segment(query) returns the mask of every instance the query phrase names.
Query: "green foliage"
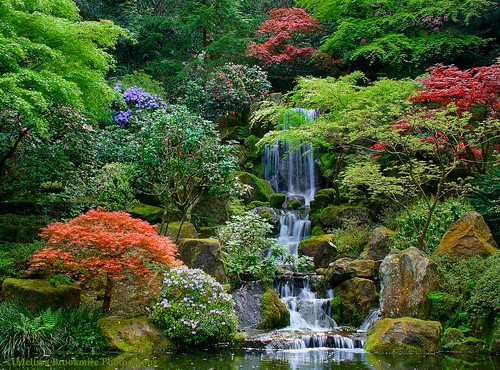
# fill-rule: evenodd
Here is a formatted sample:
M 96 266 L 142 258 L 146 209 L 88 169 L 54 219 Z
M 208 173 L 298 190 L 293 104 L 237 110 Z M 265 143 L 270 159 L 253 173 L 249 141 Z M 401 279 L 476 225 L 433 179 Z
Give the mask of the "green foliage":
M 45 311 L 35 314 L 30 313 L 25 307 L 9 302 L 0 303 L 0 354 L 5 357 L 43 355 L 48 355 L 63 342 L 63 333 L 58 324 L 61 320 L 61 312 L 58 310 L 53 312 L 50 308 Z
M 481 286 L 477 283 L 483 279 L 489 266 L 489 262 L 486 258 L 479 256 L 475 256 L 465 259 L 461 257 L 444 254 L 434 257 L 438 267 L 439 284 L 437 290 L 431 293 L 429 297 L 432 303 L 431 310 L 431 317 L 442 322 L 445 328 L 450 327 L 462 328 L 466 330 L 470 329 L 472 320 L 471 310 L 474 306 L 469 301 L 476 290 L 481 292 L 475 288 Z M 484 299 L 490 299 L 489 292 L 484 295 Z M 489 261 L 493 262 L 493 258 Z
M 333 245 L 338 254 L 348 257 L 357 258 L 367 244 L 369 240 L 370 234 L 369 230 L 362 228 L 354 226 L 350 226 L 345 228 L 333 230 L 332 232 L 334 236 L 333 239 L 334 240 Z
M 104 353 L 109 347 L 109 343 L 100 333 L 97 327 L 97 321 L 102 315 L 102 311 L 97 308 L 89 306 L 82 306 L 78 308 L 61 310 L 61 320 L 64 327 L 64 340 L 62 345 L 58 349 L 59 351 L 89 353 Z
M 0 307 L 0 355 L 4 357 L 45 355 L 49 355 L 56 351 L 66 351 L 92 353 L 103 352 L 109 345 L 97 330 L 97 320 L 103 313 L 99 310 L 87 307 L 71 309 L 59 309 L 54 311 L 50 308 L 44 311 L 32 313 L 23 305 L 10 302 L 1 302 Z
M 237 329 L 237 320 L 234 312 L 232 296 L 224 291 L 223 287 L 212 278 L 201 270 L 184 267 L 171 269 L 163 274 L 161 290 L 151 308 L 151 316 L 155 323 L 165 332 L 166 336 L 180 346 L 212 344 L 229 341 Z
M 276 243 L 275 239 L 267 237 L 271 231 L 271 225 L 261 219 L 259 215 L 251 212 L 247 212 L 241 216 L 232 216 L 230 220 L 216 232 L 223 248 L 223 260 L 228 278 L 233 282 L 259 280 L 265 278 L 274 276 L 274 268 L 277 264 L 277 260 L 272 257 L 267 257 L 266 254 Z M 275 247 L 275 251 L 280 249 Z
M 500 252 L 497 251 L 494 255 L 490 256 L 486 261 L 487 267 L 483 273 L 476 282 L 474 287 L 471 292 L 470 300 L 468 303 L 468 309 L 475 314 L 481 317 L 487 317 L 491 314 L 499 312 L 500 308 Z
M 437 203 L 431 223 L 429 225 L 425 239 L 424 239 L 430 252 L 434 251 L 440 243 L 442 237 L 452 224 L 460 218 L 462 214 L 473 209 L 466 201 L 453 199 L 449 199 L 442 202 Z M 420 200 L 407 210 L 402 212 L 395 220 L 397 227 L 396 232 L 391 238 L 394 248 L 403 249 L 417 245 L 417 238 L 421 229 L 425 223 L 428 215 L 428 206 L 424 201 Z
M 27 270 L 30 257 L 35 251 L 43 248 L 44 243 L 40 241 L 37 241 L 33 243 L 16 243 L 4 242 L 0 243 L 0 281 L 3 281 L 7 277 L 11 277 L 23 274 Z
M 475 187 L 470 195 L 469 200 L 476 210 L 483 216 L 491 231 L 495 240 L 500 244 L 500 167 L 493 167 L 488 169 L 486 173 L 476 176 L 472 181 L 472 183 Z
M 474 63 L 489 42 L 493 51 L 496 45 L 491 37 L 495 35 L 488 28 L 495 27 L 489 14 L 495 11 L 496 2 L 487 0 L 468 2 L 456 0 L 439 0 L 431 2 L 422 0 L 398 1 L 352 1 L 330 0 L 326 1 L 310 0 L 299 0 L 297 4 L 310 11 L 312 15 L 320 20 L 333 24 L 331 33 L 318 50 L 336 58 L 342 58 L 345 64 L 364 70 L 369 70 L 394 76 L 400 75 L 413 76 L 421 74 L 428 66 L 437 62 L 450 63 L 465 55 Z

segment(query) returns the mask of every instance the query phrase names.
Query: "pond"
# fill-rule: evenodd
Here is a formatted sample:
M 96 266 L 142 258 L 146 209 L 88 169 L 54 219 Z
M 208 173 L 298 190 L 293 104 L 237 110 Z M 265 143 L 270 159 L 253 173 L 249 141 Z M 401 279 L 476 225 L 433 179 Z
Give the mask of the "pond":
M 370 354 L 360 350 L 318 349 L 275 351 L 271 352 L 265 351 L 237 350 L 228 349 L 211 349 L 206 351 L 148 356 L 133 354 L 122 354 L 114 356 L 89 356 L 79 355 L 75 356 L 36 358 L 18 358 L 0 363 L 0 369 L 45 369 L 49 368 L 62 369 L 144 369 L 199 370 L 233 370 L 246 369 L 281 370 L 355 369 L 473 369 L 492 370 L 500 368 L 500 357 L 474 354 L 450 355 L 446 354 L 430 355 L 390 355 Z

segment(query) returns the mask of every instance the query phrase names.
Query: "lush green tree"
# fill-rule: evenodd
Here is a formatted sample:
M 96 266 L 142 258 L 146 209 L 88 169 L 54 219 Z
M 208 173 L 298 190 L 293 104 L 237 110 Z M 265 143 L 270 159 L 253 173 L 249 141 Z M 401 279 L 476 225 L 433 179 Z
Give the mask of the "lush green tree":
M 183 214 L 182 222 L 189 217 L 191 209 L 200 199 L 204 192 L 217 193 L 222 194 L 231 190 L 232 175 L 237 162 L 233 145 L 221 143 L 220 134 L 213 123 L 191 113 L 184 106 L 173 106 L 169 112 L 158 111 L 144 117 L 144 125 L 139 134 L 140 145 L 136 164 L 138 169 L 142 189 L 161 198 L 165 205 L 163 219 L 159 229 L 160 234 L 166 233 L 172 209 L 178 208 Z
M 77 8 L 73 2 L 68 0 L 48 1 L 21 1 L 5 0 L 0 5 L 0 43 L 2 50 L 0 57 L 0 104 L 2 108 L 0 115 L 0 172 L 5 174 L 7 163 L 15 154 L 17 149 L 28 136 L 47 137 L 51 134 L 51 128 L 59 118 L 58 113 L 63 106 L 82 111 L 95 118 L 104 118 L 107 114 L 107 106 L 113 99 L 114 93 L 106 81 L 106 75 L 113 67 L 113 59 L 108 52 L 124 32 L 110 21 L 92 22 L 82 22 L 79 17 Z
M 391 76 L 415 76 L 421 73 L 430 65 L 440 62 L 444 63 L 463 62 L 470 64 L 481 63 L 481 55 L 490 44 L 490 50 L 498 49 L 498 44 L 495 40 L 498 17 L 498 2 L 487 0 L 470 1 L 450 0 L 407 0 L 403 1 L 387 0 L 376 1 L 330 0 L 297 0 L 297 4 L 310 11 L 313 16 L 324 22 L 328 22 L 332 27 L 332 31 L 319 50 L 335 58 L 342 58 L 346 66 L 367 71 L 381 72 Z M 496 54 L 485 63 L 491 63 Z

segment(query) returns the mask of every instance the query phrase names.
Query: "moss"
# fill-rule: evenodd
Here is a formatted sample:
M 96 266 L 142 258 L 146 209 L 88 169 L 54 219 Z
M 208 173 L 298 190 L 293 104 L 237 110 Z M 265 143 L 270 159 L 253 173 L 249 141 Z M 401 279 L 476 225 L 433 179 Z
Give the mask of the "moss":
M 214 227 L 208 226 L 201 226 L 199 227 L 198 228 L 198 237 L 203 239 L 207 238 L 211 238 L 215 236 L 216 236 L 217 230 L 220 226 L 212 226 Z
M 2 289 L 3 296 L 6 301 L 21 301 L 32 311 L 43 309 L 50 307 L 54 308 L 65 307 L 78 307 L 80 303 L 80 288 L 74 285 L 69 285 L 65 284 L 55 287 L 45 280 L 29 279 L 20 279 L 8 278 L 3 282 Z
M 320 236 L 325 234 L 325 232 L 321 226 L 319 225 L 315 225 L 317 226 L 314 226 L 311 232 L 311 236 Z
M 286 199 L 286 195 L 283 193 L 275 193 L 270 196 L 269 202 L 271 207 L 274 208 L 281 209 Z
M 317 210 L 322 209 L 326 207 L 332 203 L 332 199 L 326 194 L 316 194 L 314 198 L 310 203 L 311 210 Z
M 271 287 L 266 289 L 261 298 L 261 319 L 259 327 L 262 329 L 273 329 L 288 326 L 290 322 L 290 314 L 288 310 L 276 293 Z
M 216 279 L 219 283 L 226 282 L 226 275 L 223 263 L 221 257 L 221 248 L 218 240 L 214 239 L 183 239 L 178 245 L 179 258 L 190 268 L 197 268 L 202 270 Z
M 429 320 L 436 320 L 445 323 L 449 318 L 451 313 L 455 311 L 459 303 L 460 298 L 456 297 L 451 294 L 446 292 L 436 291 L 432 291 L 428 293 L 428 298 L 431 306 L 429 316 Z
M 248 210 L 250 210 L 258 207 L 269 206 L 269 202 L 255 201 L 251 201 L 245 208 Z
M 294 200 L 287 204 L 287 209 L 292 210 L 297 210 L 303 207 L 301 202 L 298 200 Z
M 273 217 L 274 217 L 272 212 L 268 209 L 261 209 L 259 213 L 259 216 L 263 219 L 270 223 L 273 223 Z
M 182 227 L 179 236 L 180 239 L 194 239 L 198 238 L 198 234 L 196 228 L 189 222 L 185 221 L 182 223 Z M 168 235 L 172 237 L 172 238 L 176 238 L 179 232 L 179 228 L 181 227 L 181 223 L 182 222 L 178 221 L 168 223 Z
M 378 306 L 378 297 L 374 283 L 370 280 L 361 278 L 353 278 L 343 282 L 333 290 L 334 297 L 341 300 L 334 302 L 339 320 L 338 324 L 353 326 L 358 327 L 366 316 L 371 308 L 374 308 Z
M 324 235 L 318 236 L 303 240 L 300 242 L 298 247 L 299 255 L 304 255 L 312 257 L 314 261 L 315 268 L 326 267 L 339 255 L 334 247 L 334 242 L 332 234 L 326 234 Z
M 164 209 L 160 207 L 149 205 L 141 203 L 135 203 L 127 207 L 127 212 L 131 214 L 132 217 L 139 218 L 143 220 L 147 221 L 152 224 L 157 224 L 161 223 Z
M 328 228 L 338 228 L 351 226 L 358 225 L 362 225 L 366 224 L 370 222 L 370 211 L 366 208 L 362 207 L 344 206 L 332 206 L 325 207 L 321 212 L 319 218 L 322 225 Z
M 434 321 L 426 321 L 414 318 L 404 317 L 405 318 L 390 319 L 388 318 L 377 321 L 367 332 L 367 340 L 364 347 L 366 351 L 377 353 L 437 353 L 440 349 L 440 338 L 442 330 L 441 323 Z
M 97 326 L 102 335 L 107 338 L 115 349 L 125 352 L 142 353 L 146 354 L 156 352 L 162 352 L 175 350 L 175 347 L 169 339 L 165 337 L 160 329 L 156 327 L 150 319 L 144 317 L 140 318 L 125 319 L 105 317 L 98 319 Z
M 444 333 L 442 342 L 445 347 L 450 344 L 463 341 L 465 337 L 463 333 L 463 332 L 456 328 L 447 328 Z
M 274 192 L 271 186 L 267 181 L 263 180 L 252 174 L 247 172 L 240 171 L 235 173 L 235 177 L 236 177 L 244 184 L 251 186 L 253 188 L 243 196 L 244 200 L 247 204 L 254 200 L 256 200 L 264 202 L 268 202 L 270 197 Z
M 460 341 L 452 342 L 445 345 L 444 348 L 447 352 L 472 353 L 483 353 L 487 352 L 487 346 L 484 340 L 472 337 L 468 337 Z
M 358 327 L 363 321 L 364 317 L 360 315 L 355 305 L 339 296 L 335 296 L 330 302 L 330 308 L 331 316 L 339 326 L 347 326 Z

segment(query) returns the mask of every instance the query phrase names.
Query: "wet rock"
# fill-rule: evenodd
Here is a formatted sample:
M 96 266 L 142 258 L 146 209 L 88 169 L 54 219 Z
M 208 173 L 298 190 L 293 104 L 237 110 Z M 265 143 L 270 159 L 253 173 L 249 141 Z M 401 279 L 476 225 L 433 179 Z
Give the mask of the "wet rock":
M 254 175 L 247 172 L 240 171 L 235 173 L 235 177 L 242 183 L 250 186 L 249 192 L 245 192 L 243 196 L 245 203 L 249 203 L 255 200 L 264 202 L 268 202 L 270 197 L 274 192 L 270 184 L 266 181 L 261 179 Z
M 378 296 L 374 282 L 371 280 L 360 278 L 353 278 L 343 282 L 333 290 L 333 294 L 334 298 L 331 302 L 331 311 L 333 319 L 340 325 L 348 325 L 358 327 L 371 309 L 379 306 L 379 301 Z
M 394 250 L 384 259 L 380 267 L 379 275 L 381 284 L 380 299 L 382 317 L 387 318 L 392 318 L 408 316 L 424 319 L 428 316 L 430 309 L 430 302 L 427 297 L 428 293 L 436 289 L 438 281 L 436 263 L 425 256 L 421 251 L 414 247 L 411 247 L 403 251 Z
M 162 352 L 174 350 L 175 346 L 149 318 L 144 317 L 132 318 L 128 319 L 108 317 L 98 319 L 97 326 L 101 334 L 110 342 L 114 349 L 125 352 L 142 353 Z
M 374 280 L 378 272 L 377 269 L 377 264 L 375 261 L 366 259 L 364 260 L 354 260 L 350 258 L 340 258 L 329 265 L 327 276 L 333 285 L 336 285 L 342 282 L 355 277 L 371 279 Z
M 493 254 L 497 251 L 497 247 L 490 230 L 479 213 L 472 211 L 464 214 L 456 222 L 452 224 L 448 231 L 444 235 L 438 247 L 434 253 L 436 254 L 443 253 L 465 257 L 470 257 L 476 255 L 488 256 Z
M 283 304 L 274 290 L 261 282 L 247 282 L 239 288 L 231 292 L 235 305 L 235 310 L 238 320 L 238 329 L 269 329 L 281 327 L 289 325 L 289 312 L 285 305 Z
M 437 353 L 440 349 L 440 339 L 442 330 L 441 323 L 434 321 L 426 321 L 413 318 L 404 317 L 393 319 L 388 318 L 377 321 L 367 332 L 367 341 L 364 348 L 367 352 L 382 353 Z
M 216 279 L 220 283 L 226 282 L 226 275 L 223 263 L 221 259 L 221 248 L 218 240 L 212 239 L 185 239 L 179 244 L 178 249 L 179 257 L 189 268 L 197 268 L 202 270 Z
M 383 226 L 381 226 L 374 229 L 371 235 L 369 243 L 360 256 L 360 259 L 369 259 L 377 261 L 382 260 L 389 254 L 392 243 L 389 239 L 395 232 Z
M 328 267 L 331 262 L 338 256 L 337 250 L 333 247 L 334 243 L 334 238 L 333 234 L 326 234 L 322 235 L 303 240 L 299 244 L 298 249 L 299 255 L 309 256 L 313 258 L 315 268 L 324 268 Z
M 80 288 L 74 285 L 62 285 L 55 287 L 45 280 L 31 279 L 21 279 L 7 278 L 2 285 L 2 293 L 5 301 L 21 302 L 27 306 L 29 310 L 33 312 L 39 309 L 67 307 L 78 307 L 80 303 Z
M 322 225 L 327 228 L 343 228 L 353 226 L 361 226 L 369 224 L 371 220 L 371 214 L 369 209 L 362 207 L 333 206 L 328 206 L 322 210 L 319 218 Z

